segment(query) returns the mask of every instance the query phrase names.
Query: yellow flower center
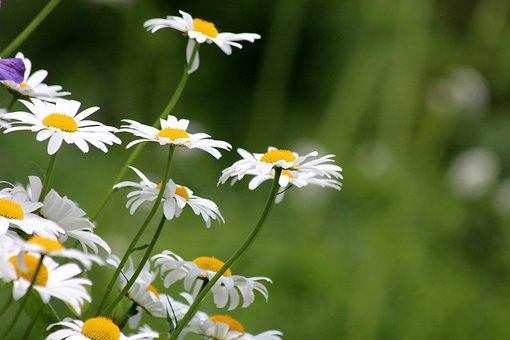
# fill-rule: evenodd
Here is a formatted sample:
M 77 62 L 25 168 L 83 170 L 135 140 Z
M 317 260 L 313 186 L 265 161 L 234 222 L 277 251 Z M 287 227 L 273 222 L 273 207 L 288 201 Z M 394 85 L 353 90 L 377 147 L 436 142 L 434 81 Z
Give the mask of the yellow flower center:
M 291 172 L 287 170 L 283 170 L 282 172 L 282 176 L 286 176 L 292 179 L 293 178 L 295 178 L 295 176 L 294 176 L 290 173 Z
M 181 186 L 176 186 L 175 194 L 180 196 L 187 200 L 189 200 L 189 195 L 186 189 L 187 188 L 185 188 Z
M 64 249 L 64 247 L 62 243 L 57 240 L 56 240 L 45 238 L 38 236 L 32 236 L 27 242 L 32 244 L 36 244 L 42 246 L 47 252 L 56 251 Z
M 0 216 L 7 217 L 5 218 L 21 220 L 24 218 L 24 215 L 22 207 L 17 203 L 13 201 L 6 199 L 0 199 Z
M 208 270 L 210 271 L 217 272 L 223 267 L 224 263 L 223 261 L 219 260 L 214 257 L 209 257 L 203 256 L 195 259 L 193 261 L 198 267 L 204 270 Z M 233 275 L 230 269 L 228 269 L 224 272 L 223 276 L 229 277 Z
M 292 162 L 296 160 L 296 158 L 292 152 L 288 150 L 280 150 L 277 149 L 266 152 L 260 159 L 261 162 L 272 163 L 274 163 L 280 160 L 283 160 L 287 162 Z
M 33 87 L 28 84 L 24 82 L 22 82 L 22 83 L 18 85 L 22 88 L 33 89 L 31 88 Z
M 111 319 L 104 317 L 95 317 L 89 319 L 85 321 L 82 327 L 81 333 L 86 337 L 93 340 L 119 340 L 121 332 L 119 328 Z
M 215 26 L 214 23 L 198 18 L 194 18 L 193 21 L 194 31 L 196 31 L 201 32 L 201 33 L 210 37 L 215 38 L 218 36 L 218 31 Z
M 23 278 L 30 282 L 34 279 L 35 272 L 39 263 L 39 259 L 33 256 L 28 254 L 24 254 L 24 260 L 25 268 L 20 268 L 16 255 L 9 258 L 9 262 L 11 262 L 14 266 L 17 274 L 19 278 Z M 48 271 L 44 264 L 42 264 L 35 280 L 35 285 L 42 286 L 46 286 L 48 279 Z
M 242 333 L 244 333 L 244 328 L 240 322 L 227 315 L 214 315 L 209 317 L 210 320 L 216 323 L 219 322 L 223 323 L 227 325 L 228 325 L 229 330 L 236 331 Z
M 158 138 L 168 138 L 174 141 L 180 138 L 189 138 L 189 136 L 185 131 L 181 129 L 169 128 L 168 127 L 159 131 L 157 135 Z
M 74 132 L 78 131 L 78 126 L 76 121 L 71 117 L 67 115 L 59 113 L 52 113 L 45 117 L 42 122 L 45 126 L 52 127 L 59 129 L 66 132 Z
M 159 293 L 155 287 L 151 284 L 147 287 L 147 291 L 154 293 L 155 296 L 158 297 L 159 297 Z

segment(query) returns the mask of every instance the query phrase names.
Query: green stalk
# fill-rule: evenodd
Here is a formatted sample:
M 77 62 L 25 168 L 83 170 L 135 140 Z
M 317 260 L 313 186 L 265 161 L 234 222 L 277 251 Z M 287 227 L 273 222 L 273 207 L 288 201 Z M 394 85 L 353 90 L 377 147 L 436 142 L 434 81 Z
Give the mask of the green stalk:
M 53 10 L 60 2 L 62 0 L 50 0 L 48 3 L 21 33 L 0 53 L 0 58 L 4 58 L 8 56 L 22 44 L 28 37 L 37 27 Z
M 96 315 L 100 315 L 108 297 L 121 271 L 124 266 L 142 234 L 143 234 L 150 222 L 154 216 L 160 204 L 167 183 L 169 178 L 170 171 L 173 155 L 175 149 L 175 145 L 170 145 L 169 150 L 167 162 L 160 190 L 153 207 L 152 208 L 144 222 L 131 242 L 122 259 L 120 263 L 117 267 L 109 283 L 96 313 Z
M 181 96 L 187 82 L 189 76 L 188 72 L 198 52 L 199 44 L 196 44 L 191 56 L 190 63 L 185 66 L 180 80 L 177 87 L 167 105 L 165 108 L 154 122 L 152 126 L 155 127 L 159 124 L 160 119 L 164 118 L 170 114 Z M 121 181 L 126 172 L 128 167 L 135 161 L 145 146 L 146 143 L 140 143 L 135 148 L 132 153 L 119 172 L 114 181 L 114 185 Z M 104 195 L 94 213 L 89 220 L 94 221 L 106 205 L 114 192 L 113 184 Z
M 106 307 L 104 314 L 109 314 L 122 299 L 128 292 L 133 285 L 143 269 L 144 265 L 148 260 L 153 249 L 162 231 L 164 225 L 166 220 L 164 213 L 159 224 L 150 244 L 145 253 L 136 270 L 117 297 L 111 304 Z
M 38 318 L 42 311 L 44 305 L 42 303 L 39 307 L 38 312 L 34 315 L 31 318 L 30 324 L 28 326 L 22 337 L 22 340 L 26 340 L 29 339 L 30 334 Z
M 41 195 L 39 201 L 43 202 L 50 188 L 51 181 L 55 163 L 57 152 L 52 155 L 51 154 L 50 160 L 44 179 L 43 188 L 42 186 Z
M 43 264 L 43 260 L 45 256 L 45 254 L 41 254 L 39 261 L 34 274 L 32 278 L 31 282 L 24 296 L 14 317 L 9 326 L 10 327 L 6 327 L 5 331 L 0 337 L 2 339 L 7 339 L 10 337 L 8 337 L 12 331 L 24 307 L 28 300 L 28 297 L 32 290 L 35 283 L 40 270 Z
M 175 331 L 171 335 L 170 340 L 175 340 L 197 311 L 200 305 L 205 297 L 224 272 L 232 266 L 244 253 L 253 242 L 255 238 L 260 231 L 270 211 L 277 193 L 279 179 L 281 175 L 282 169 L 280 168 L 276 168 L 271 190 L 266 202 L 264 209 L 258 222 L 255 227 L 244 242 L 238 249 L 225 263 L 222 267 L 199 293 L 188 311 L 178 325 Z
M 14 95 L 12 95 L 12 98 L 7 109 L 7 111 L 9 114 L 12 110 L 14 106 L 17 101 L 18 98 Z
M 12 303 L 13 299 L 12 297 L 12 293 L 9 293 L 9 295 L 8 299 L 0 312 L 0 319 L 3 315 L 9 308 Z

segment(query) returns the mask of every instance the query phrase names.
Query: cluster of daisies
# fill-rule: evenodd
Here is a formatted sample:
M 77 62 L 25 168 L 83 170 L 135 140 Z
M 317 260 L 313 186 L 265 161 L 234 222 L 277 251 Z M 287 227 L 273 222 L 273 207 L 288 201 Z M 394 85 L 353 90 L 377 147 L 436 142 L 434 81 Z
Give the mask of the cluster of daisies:
M 44 178 L 30 176 L 26 185 L 1 181 L 0 197 L 0 283 L 21 307 L 29 294 L 37 294 L 44 305 L 58 299 L 68 306 L 71 316 L 47 326 L 48 339 L 153 339 L 161 335 L 142 322 L 142 315 L 166 319 L 171 333 L 185 316 L 199 293 L 226 264 L 213 256 L 199 256 L 192 260 L 186 260 L 169 250 L 152 256 L 138 273 L 133 259 L 126 254 L 128 260 L 126 264 L 113 254 L 107 242 L 95 233 L 95 225 L 77 203 L 51 188 L 51 172 Z M 73 145 L 86 154 L 92 146 L 108 153 L 108 147 L 121 143 L 120 134 L 125 133 L 135 138 L 126 144 L 128 149 L 140 143 L 154 142 L 157 147 L 204 151 L 217 159 L 232 148 L 228 142 L 213 139 L 208 134 L 189 132 L 190 121 L 170 115 L 162 117 L 154 127 L 126 118 L 118 129 L 88 118 L 100 109 L 93 107 L 83 109 L 80 102 L 62 98 L 71 95 L 59 86 L 49 86 L 43 83 L 48 74 L 45 70 L 32 71 L 32 63 L 21 52 L 14 58 L 0 60 L 0 80 L 13 97 L 13 104 L 23 104 L 23 110 L 0 109 L 0 129 L 7 133 L 24 130 L 34 132 L 37 142 L 47 141 L 47 152 L 50 157 L 50 166 L 54 167 L 55 157 L 63 143 Z M 279 189 L 275 202 L 280 202 L 287 188 L 294 187 L 300 188 L 311 185 L 341 189 L 341 168 L 334 164 L 333 155 L 320 156 L 315 151 L 302 156 L 289 150 L 270 147 L 264 153 L 252 153 L 238 148 L 241 159 L 223 171 L 217 183 L 234 182 L 250 175 L 249 188 L 253 190 L 266 180 L 274 180 L 277 173 Z M 177 219 L 186 208 L 202 218 L 208 228 L 215 222 L 225 222 L 218 206 L 211 200 L 197 196 L 189 187 L 177 183 L 171 177 L 164 183 L 150 179 L 140 169 L 130 166 L 138 180 L 116 183 L 114 189 L 128 189 L 126 207 L 132 215 L 143 205 L 161 204 L 159 210 L 166 220 Z M 214 43 L 228 55 L 234 47 L 241 48 L 239 41 L 255 41 L 260 35 L 249 33 L 219 33 L 214 24 L 181 11 L 181 16 L 148 20 L 144 25 L 151 33 L 169 27 L 184 32 L 188 38 L 186 56 L 188 73 L 195 72 L 199 65 L 198 46 L 203 43 Z M 269 277 L 247 277 L 236 274 L 228 267 L 211 289 L 213 300 L 217 308 L 231 311 L 239 307 L 245 308 L 252 304 L 257 295 L 267 301 Z M 132 305 L 123 317 L 113 319 L 103 315 L 90 315 L 93 303 L 90 292 L 93 283 L 86 274 L 95 266 L 105 266 L 121 270 L 117 286 L 120 291 L 130 285 L 125 297 Z M 184 327 L 181 337 L 189 333 L 201 335 L 206 339 L 222 340 L 239 339 L 276 340 L 282 337 L 282 332 L 271 330 L 254 335 L 245 330 L 240 322 L 225 314 L 211 315 L 199 310 Z M 159 291 L 156 286 L 170 287 L 182 282 L 182 293 L 176 298 Z M 10 299 L 0 310 L 0 316 L 14 306 Z M 128 327 L 129 337 L 121 331 Z M 0 338 L 9 334 L 8 328 Z

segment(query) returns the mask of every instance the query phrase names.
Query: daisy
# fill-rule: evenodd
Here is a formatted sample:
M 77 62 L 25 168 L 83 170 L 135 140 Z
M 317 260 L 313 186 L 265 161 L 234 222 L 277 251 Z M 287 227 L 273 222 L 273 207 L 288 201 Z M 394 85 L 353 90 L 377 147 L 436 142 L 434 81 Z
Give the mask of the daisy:
M 40 260 L 40 257 L 25 253 L 12 253 L 8 260 L 14 265 L 17 277 L 13 282 L 13 299 L 18 300 L 25 295 L 33 279 L 34 283 L 33 289 L 38 292 L 43 302 L 47 304 L 52 297 L 62 300 L 78 314 L 81 314 L 81 308 L 86 301 L 90 303 L 91 299 L 85 287 L 92 284 L 90 280 L 83 278 L 77 277 L 82 271 L 78 265 L 71 263 L 60 265 L 49 257 L 44 257 L 38 275 L 34 278 L 36 269 Z
M 156 267 L 159 267 L 164 283 L 167 288 L 179 280 L 184 280 L 184 289 L 191 292 L 195 298 L 207 280 L 211 280 L 225 263 L 213 257 L 202 256 L 197 258 L 192 261 L 186 261 L 174 253 L 167 250 L 160 254 L 156 255 L 152 258 Z M 233 275 L 231 269 L 227 270 L 214 285 L 211 290 L 213 294 L 215 304 L 219 308 L 225 307 L 230 299 L 229 310 L 235 309 L 240 304 L 240 297 L 244 300 L 242 307 L 245 308 L 255 301 L 254 291 L 260 292 L 267 301 L 268 297 L 268 293 L 266 288 L 260 281 L 272 282 L 269 278 L 263 277 L 258 277 L 248 278 L 238 275 Z
M 23 188 L 13 186 L 13 188 L 5 188 L 0 191 L 0 235 L 5 235 L 9 228 L 17 228 L 30 235 L 34 234 L 50 238 L 54 238 L 59 234 L 65 231 L 52 221 L 41 217 L 33 213 L 44 205 L 40 203 L 31 202 L 26 195 Z
M 0 280 L 5 282 L 9 282 L 17 278 L 16 272 L 13 264 L 7 260 L 9 259 L 8 255 L 11 251 L 13 247 L 13 242 L 11 238 L 4 235 L 0 235 Z
M 215 315 L 209 316 L 205 313 L 199 311 L 197 314 L 183 330 L 182 337 L 186 334 L 192 332 L 203 336 L 209 340 L 280 340 L 283 335 L 280 331 L 272 330 L 255 335 L 245 332 L 243 325 L 235 319 L 227 315 Z
M 209 228 L 211 224 L 211 220 L 218 220 L 225 223 L 217 205 L 213 201 L 195 196 L 189 188 L 175 184 L 171 179 L 167 183 L 162 199 L 163 211 L 166 218 L 170 220 L 181 215 L 183 208 L 187 205 L 191 208 L 196 215 L 201 215 Z M 140 171 L 133 167 L 129 167 L 141 178 L 140 182 L 125 181 L 117 184 L 113 187 L 117 189 L 129 187 L 138 189 L 127 194 L 128 200 L 126 207 L 130 209 L 132 215 L 140 205 L 148 201 L 154 201 L 158 195 L 162 184 L 157 184 L 151 181 Z
M 280 181 L 280 185 L 287 186 L 292 177 L 299 179 L 292 182 L 297 186 L 304 186 L 310 184 L 339 188 L 340 184 L 337 180 L 327 181 L 320 181 L 322 177 L 341 179 L 341 174 L 342 168 L 336 165 L 332 164 L 334 155 L 328 155 L 320 157 L 316 159 L 307 161 L 308 158 L 319 156 L 316 151 L 309 153 L 304 156 L 300 156 L 296 153 L 286 150 L 269 147 L 267 152 L 263 154 L 259 153 L 250 153 L 245 150 L 240 148 L 236 151 L 244 158 L 236 162 L 228 168 L 224 169 L 218 183 L 224 183 L 231 177 L 240 180 L 246 175 L 274 176 L 274 168 L 280 168 L 286 171 L 283 177 Z M 263 178 L 262 176 L 253 182 L 252 187 L 255 188 Z
M 87 247 L 91 248 L 96 255 L 98 252 L 98 246 L 102 247 L 108 254 L 112 251 L 106 242 L 93 232 L 95 226 L 89 219 L 85 217 L 86 213 L 74 202 L 65 196 L 60 196 L 55 190 L 51 189 L 44 199 L 44 205 L 40 211 L 40 215 L 54 222 L 64 230 L 63 234 L 58 235 L 59 241 L 64 242 L 69 238 L 79 241 L 85 253 L 87 253 Z M 42 188 L 42 182 L 40 178 L 36 176 L 29 176 L 29 185 L 26 190 L 28 196 L 34 203 L 39 201 Z
M 194 18 L 189 14 L 183 11 L 179 11 L 182 17 L 174 16 L 169 16 L 165 19 L 150 19 L 144 23 L 144 27 L 149 31 L 153 33 L 163 28 L 172 28 L 185 33 L 189 37 L 186 53 L 186 60 L 189 65 L 196 44 L 209 43 L 215 43 L 225 54 L 230 55 L 232 52 L 232 47 L 242 48 L 242 45 L 236 41 L 247 41 L 252 42 L 261 38 L 259 34 L 251 33 L 240 33 L 238 34 L 225 32 L 219 33 L 214 23 L 198 18 Z M 190 67 L 188 73 L 194 72 L 199 67 L 199 57 L 197 51 Z
M 97 111 L 99 107 L 92 107 L 78 113 L 81 103 L 77 101 L 60 99 L 56 100 L 56 103 L 50 103 L 35 99 L 31 99 L 31 101 L 19 100 L 32 112 L 14 112 L 4 115 L 4 118 L 17 121 L 11 124 L 18 125 L 5 130 L 5 133 L 21 130 L 29 130 L 37 133 L 37 141 L 43 141 L 49 138 L 47 151 L 49 155 L 55 154 L 60 147 L 63 141 L 69 144 L 75 144 L 82 152 L 87 153 L 89 150 L 88 142 L 89 143 L 105 152 L 108 151 L 106 145 L 119 144 L 122 142 L 111 132 L 117 132 L 116 128 L 104 125 L 98 122 L 89 120 L 85 120 L 88 116 Z
M 135 121 L 126 119 L 121 120 L 129 124 L 121 126 L 120 132 L 128 132 L 136 136 L 141 138 L 128 143 L 127 148 L 142 142 L 157 142 L 161 145 L 172 144 L 176 146 L 186 147 L 190 149 L 198 148 L 209 153 L 217 159 L 221 158 L 221 153 L 216 148 L 227 150 L 231 150 L 231 145 L 227 142 L 210 139 L 210 136 L 204 133 L 200 133 L 192 134 L 186 131 L 189 124 L 189 120 L 183 119 L 178 120 L 175 116 L 169 115 L 166 120 L 160 119 L 161 129 L 156 128 L 139 123 Z
M 11 58 L 1 59 L 0 57 L 0 81 L 11 81 L 15 83 L 20 83 L 24 81 L 25 66 L 23 60 L 19 58 Z
M 49 73 L 45 70 L 39 70 L 30 75 L 32 67 L 31 61 L 20 52 L 15 55 L 24 63 L 24 75 L 20 82 L 9 80 L 1 81 L 13 95 L 22 98 L 28 98 L 33 97 L 48 101 L 55 101 L 59 97 L 65 96 L 70 94 L 70 92 L 60 92 L 63 88 L 57 85 L 51 86 L 42 83 Z
M 61 340 L 65 339 L 80 340 L 116 339 L 123 340 L 147 340 L 156 338 L 160 335 L 154 331 L 143 332 L 135 335 L 129 336 L 124 335 L 116 324 L 109 318 L 100 316 L 88 319 L 85 322 L 80 320 L 68 318 L 64 319 L 64 321 L 52 324 L 46 329 L 48 330 L 56 326 L 60 326 L 62 329 L 55 331 L 47 336 L 46 340 Z

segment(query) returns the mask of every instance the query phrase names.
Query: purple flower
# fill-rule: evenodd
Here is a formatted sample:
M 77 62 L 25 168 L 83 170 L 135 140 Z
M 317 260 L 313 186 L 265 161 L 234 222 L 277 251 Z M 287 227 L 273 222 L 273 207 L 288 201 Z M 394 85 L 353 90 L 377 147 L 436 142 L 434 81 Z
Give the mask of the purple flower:
M 24 79 L 25 67 L 23 60 L 19 58 L 8 58 L 4 59 L 0 59 L 0 80 L 11 80 L 17 83 L 22 83 Z

